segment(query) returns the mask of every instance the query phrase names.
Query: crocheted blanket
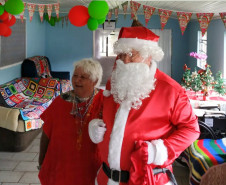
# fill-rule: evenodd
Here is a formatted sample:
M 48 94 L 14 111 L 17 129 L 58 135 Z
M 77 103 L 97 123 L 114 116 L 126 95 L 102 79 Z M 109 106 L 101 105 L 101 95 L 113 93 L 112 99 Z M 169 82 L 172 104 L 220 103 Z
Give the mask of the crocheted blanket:
M 209 139 L 205 139 L 197 140 L 189 147 L 183 152 L 182 156 L 188 165 L 190 169 L 190 184 L 193 185 L 199 185 L 202 177 L 208 170 L 210 167 L 221 164 L 226 162 L 226 138 L 215 140 Z
M 20 114 L 25 123 L 25 130 L 28 131 L 34 129 L 41 128 L 43 122 L 40 118 L 40 116 L 44 111 L 61 92 L 66 92 L 71 90 L 71 85 L 69 80 L 61 80 L 50 78 L 17 78 L 9 82 L 0 86 L 0 93 L 1 91 L 0 100 L 0 105 L 5 107 L 12 108 L 16 108 L 20 110 Z

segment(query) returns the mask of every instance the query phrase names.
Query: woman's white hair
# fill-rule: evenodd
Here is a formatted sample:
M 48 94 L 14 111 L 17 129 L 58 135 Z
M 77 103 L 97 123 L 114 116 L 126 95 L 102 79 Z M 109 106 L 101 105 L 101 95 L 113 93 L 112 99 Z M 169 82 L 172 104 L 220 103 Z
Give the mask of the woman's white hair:
M 83 69 L 85 73 L 89 74 L 90 75 L 90 79 L 94 82 L 98 81 L 97 82 L 96 84 L 95 87 L 99 87 L 100 83 L 101 83 L 103 74 L 103 70 L 101 65 L 98 61 L 94 60 L 91 58 L 85 58 L 81 60 L 74 63 L 74 70 L 79 67 Z

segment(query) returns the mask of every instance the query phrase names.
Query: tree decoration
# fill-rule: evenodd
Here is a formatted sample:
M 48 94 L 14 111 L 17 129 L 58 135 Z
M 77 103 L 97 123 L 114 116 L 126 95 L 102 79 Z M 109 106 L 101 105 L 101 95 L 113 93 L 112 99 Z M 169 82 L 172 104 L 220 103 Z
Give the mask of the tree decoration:
M 185 89 L 190 89 L 191 87 L 191 69 L 187 67 L 186 63 L 184 66 L 184 72 L 181 84 L 184 88 L 185 86 Z
M 6 2 L 4 6 L 4 9 L 9 13 L 13 15 L 17 15 L 21 13 L 22 11 L 23 13 L 24 8 L 24 4 L 22 0 L 10 0 L 6 1 Z
M 191 77 L 191 87 L 193 91 L 197 92 L 201 90 L 202 90 L 202 83 L 201 79 L 200 74 L 198 74 L 196 69 L 196 67 L 194 72 L 192 72 Z
M 218 71 L 216 75 L 216 78 L 214 86 L 214 90 L 220 94 L 221 95 L 225 95 L 226 93 L 226 85 L 224 83 L 224 79 L 222 77 L 222 72 L 220 71 Z
M 106 1 L 92 0 L 88 7 L 88 9 L 89 15 L 93 18 L 97 19 L 101 19 L 105 17 L 108 13 L 109 9 L 108 5 Z
M 80 5 L 78 6 L 74 6 L 69 12 L 68 17 L 70 21 L 74 26 L 81 27 L 87 24 L 88 21 L 90 16 L 89 16 L 88 12 L 88 8 L 84 6 Z

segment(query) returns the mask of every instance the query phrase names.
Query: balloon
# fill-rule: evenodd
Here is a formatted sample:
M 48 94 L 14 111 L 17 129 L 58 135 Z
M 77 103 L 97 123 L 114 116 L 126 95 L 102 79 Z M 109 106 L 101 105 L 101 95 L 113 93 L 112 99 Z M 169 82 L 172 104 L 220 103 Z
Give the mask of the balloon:
M 0 20 L 4 21 L 8 19 L 9 17 L 9 13 L 5 11 L 4 12 L 0 17 Z
M 69 12 L 68 17 L 70 21 L 74 26 L 81 27 L 87 24 L 87 22 L 90 16 L 89 16 L 88 12 L 88 8 L 84 6 L 80 5 L 78 6 L 74 6 Z
M 2 36 L 9 37 L 10 36 L 12 32 L 11 28 L 7 26 L 7 28 L 6 33 Z
M 101 19 L 96 20 L 98 21 L 98 24 L 103 24 L 105 21 L 105 17 Z
M 1 4 L 0 6 L 0 14 L 1 16 L 4 12 L 4 8 Z
M 24 4 L 22 0 L 10 0 L 6 1 L 6 2 L 4 6 L 5 10 L 9 13 L 13 15 L 16 15 L 22 13 L 24 9 Z
M 1 36 L 5 35 L 8 29 L 8 26 L 4 23 L 0 23 L 0 35 L 3 35 Z
M 91 2 L 88 7 L 88 12 L 90 16 L 96 19 L 101 19 L 105 17 L 108 13 L 109 9 L 108 5 L 106 1 L 102 1 L 95 0 L 91 1 Z
M 3 21 L 3 22 L 9 26 L 13 26 L 16 22 L 16 19 L 14 15 L 13 14 L 10 20 L 9 21 L 9 17 L 7 20 Z
M 98 27 L 98 21 L 95 19 L 91 17 L 90 17 L 87 24 L 88 28 L 92 31 L 96 30 Z

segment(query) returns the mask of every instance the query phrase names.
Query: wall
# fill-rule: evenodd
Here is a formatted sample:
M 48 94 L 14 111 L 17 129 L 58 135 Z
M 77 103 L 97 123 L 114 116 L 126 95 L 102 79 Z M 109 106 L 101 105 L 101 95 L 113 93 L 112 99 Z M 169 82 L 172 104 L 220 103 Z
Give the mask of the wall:
M 49 57 L 53 71 L 70 71 L 72 76 L 74 62 L 86 57 L 92 57 L 93 53 L 93 32 L 89 30 L 86 26 L 82 27 L 75 27 L 68 22 L 68 27 L 65 23 L 63 28 L 61 22 L 57 23 L 55 27 L 50 26 L 47 22 L 41 23 L 38 13 L 35 12 L 32 22 L 29 22 L 28 14 L 25 10 L 25 15 L 27 18 L 27 58 L 36 55 L 44 55 Z M 199 25 L 197 21 L 191 21 L 188 26 L 183 36 L 182 35 L 179 26 L 178 20 L 170 18 L 164 29 L 172 29 L 172 68 L 171 66 L 172 76 L 176 81 L 180 82 L 183 74 L 183 67 L 185 63 L 193 68 L 196 64 L 196 62 L 193 58 L 189 57 L 189 52 L 196 51 L 197 39 L 197 31 L 200 30 Z M 225 29 L 221 20 L 212 20 L 208 29 L 208 62 L 212 67 L 213 74 L 219 70 L 223 68 L 223 36 Z M 0 69 L 0 84 L 8 81 L 20 76 L 21 64 L 8 68 Z M 119 28 L 123 26 L 129 26 L 133 23 L 128 13 L 125 20 L 123 15 L 119 15 L 116 27 Z M 148 24 L 148 28 L 153 29 L 160 29 L 160 19 L 158 15 L 153 15 Z M 144 15 L 138 15 L 139 20 L 144 26 L 145 24 Z
M 27 32 L 26 34 L 27 38 L 27 42 L 26 44 L 27 49 L 26 53 L 27 57 L 30 57 L 34 55 L 45 55 L 46 47 L 45 43 L 46 37 L 45 31 L 46 33 L 46 23 L 41 23 L 37 12 L 35 12 L 34 16 L 31 22 L 29 20 L 27 11 L 25 11 L 26 23 L 26 27 Z M 0 69 L 0 84 L 2 84 L 9 81 L 14 79 L 15 78 L 21 77 L 21 62 L 20 64 L 18 60 L 18 64 L 11 66 L 5 67 Z M 20 21 L 20 19 L 17 19 L 17 21 Z

